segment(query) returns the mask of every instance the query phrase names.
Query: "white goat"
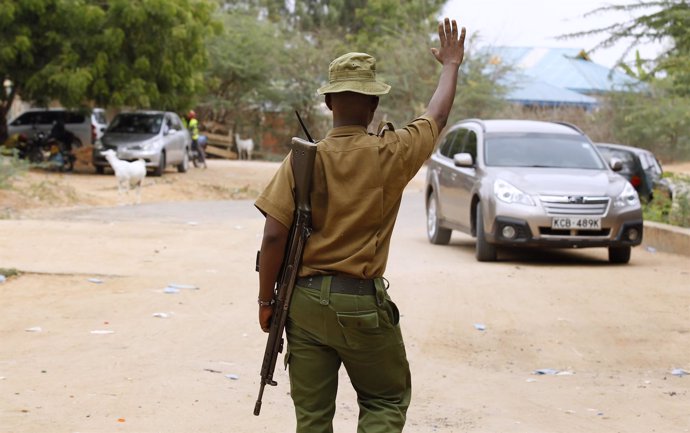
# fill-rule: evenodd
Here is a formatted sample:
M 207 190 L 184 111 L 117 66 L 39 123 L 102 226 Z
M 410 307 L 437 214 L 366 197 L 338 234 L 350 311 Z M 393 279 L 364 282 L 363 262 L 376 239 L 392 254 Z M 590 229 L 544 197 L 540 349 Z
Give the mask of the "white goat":
M 121 198 L 124 193 L 128 194 L 131 189 L 136 187 L 136 203 L 141 203 L 141 187 L 147 172 L 145 162 L 141 159 L 130 162 L 118 159 L 114 150 L 110 149 L 101 152 L 113 169 L 118 182 L 118 192 Z
M 251 138 L 247 139 L 241 139 L 239 134 L 235 133 L 234 136 L 236 147 L 237 145 L 239 159 L 244 159 L 251 160 L 252 152 L 254 148 L 254 143 Z

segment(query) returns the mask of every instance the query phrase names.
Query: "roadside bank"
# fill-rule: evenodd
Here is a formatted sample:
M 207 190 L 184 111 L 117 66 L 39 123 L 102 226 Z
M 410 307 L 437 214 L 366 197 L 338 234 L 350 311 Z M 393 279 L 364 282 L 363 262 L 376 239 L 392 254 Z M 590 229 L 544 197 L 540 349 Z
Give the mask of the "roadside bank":
M 690 256 L 690 229 L 654 222 L 644 221 L 644 230 L 642 246 L 648 248 L 652 248 L 657 251 L 681 255 Z

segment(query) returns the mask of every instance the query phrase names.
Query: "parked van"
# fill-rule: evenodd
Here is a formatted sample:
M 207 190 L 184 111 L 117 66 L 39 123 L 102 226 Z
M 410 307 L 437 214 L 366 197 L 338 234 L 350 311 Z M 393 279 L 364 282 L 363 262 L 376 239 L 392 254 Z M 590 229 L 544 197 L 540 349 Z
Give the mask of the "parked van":
M 67 130 L 76 136 L 79 141 L 77 147 L 89 144 L 94 144 L 97 138 L 101 136 L 107 127 L 104 110 L 96 108 L 90 111 L 83 111 L 67 110 L 63 108 L 46 109 L 42 108 L 35 108 L 25 111 L 9 122 L 8 127 L 9 136 L 21 133 L 31 136 L 39 131 L 49 134 L 55 122 L 62 120 Z

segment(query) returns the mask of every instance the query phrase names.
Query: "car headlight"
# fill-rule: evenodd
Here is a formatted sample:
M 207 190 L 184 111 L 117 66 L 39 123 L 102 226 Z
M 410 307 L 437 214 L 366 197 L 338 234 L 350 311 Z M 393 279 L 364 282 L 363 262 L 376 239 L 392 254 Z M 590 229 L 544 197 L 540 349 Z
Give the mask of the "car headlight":
M 506 203 L 517 203 L 530 206 L 534 206 L 535 204 L 531 197 L 509 183 L 498 178 L 494 183 L 494 194 L 496 198 Z
M 151 140 L 153 141 L 148 141 L 141 145 L 141 149 L 143 149 L 145 151 L 150 151 L 155 150 L 159 143 L 159 140 Z
M 614 207 L 638 206 L 640 203 L 638 194 L 632 185 L 627 181 L 623 190 L 619 196 L 614 200 Z

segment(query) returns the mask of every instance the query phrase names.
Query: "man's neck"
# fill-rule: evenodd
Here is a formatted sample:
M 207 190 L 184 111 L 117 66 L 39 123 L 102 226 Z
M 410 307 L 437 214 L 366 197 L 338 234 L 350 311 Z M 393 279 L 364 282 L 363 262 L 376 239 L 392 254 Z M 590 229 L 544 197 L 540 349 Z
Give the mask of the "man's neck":
M 335 118 L 334 116 L 333 123 L 333 127 L 352 126 L 360 126 L 366 129 L 368 127 L 368 123 L 366 119 L 346 118 Z

